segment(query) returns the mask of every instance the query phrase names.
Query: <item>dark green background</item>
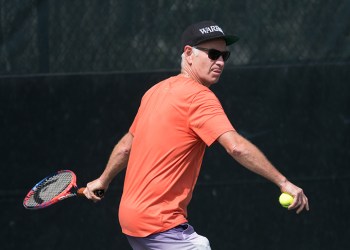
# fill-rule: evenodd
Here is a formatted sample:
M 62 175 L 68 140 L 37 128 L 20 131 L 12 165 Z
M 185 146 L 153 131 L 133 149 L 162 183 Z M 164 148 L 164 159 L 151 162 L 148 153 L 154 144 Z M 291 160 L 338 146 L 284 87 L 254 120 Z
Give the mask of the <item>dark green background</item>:
M 297 216 L 278 205 L 279 189 L 272 184 L 246 170 L 233 161 L 220 146 L 214 145 L 207 150 L 202 170 L 189 211 L 189 219 L 198 232 L 205 235 L 210 239 L 213 249 L 279 249 L 282 243 L 285 249 L 349 249 L 348 208 L 350 204 L 349 169 L 350 146 L 349 65 L 336 65 L 261 67 L 241 67 L 224 72 L 221 81 L 213 88 L 237 130 L 261 148 L 272 162 L 289 178 L 304 189 L 310 200 L 310 211 Z M 44 249 L 129 249 L 117 221 L 117 207 L 122 188 L 123 174 L 116 178 L 102 203 L 94 204 L 84 200 L 71 199 L 44 210 L 30 212 L 22 207 L 22 200 L 25 194 L 37 180 L 58 169 L 71 169 L 77 173 L 80 186 L 95 177 L 103 170 L 114 145 L 127 130 L 136 112 L 143 92 L 159 80 L 177 73 L 176 71 L 159 73 L 18 77 L 3 78 L 0 87 L 1 98 L 0 105 L 2 170 L 1 179 L 2 186 L 1 199 L 2 249 L 33 249 L 37 247 Z
M 349 21 L 350 1 L 346 0 L 301 0 L 297 2 L 272 0 L 171 0 L 149 0 L 145 1 L 131 0 L 59 0 L 0 0 L 0 75 L 16 75 L 49 73 L 114 72 L 131 72 L 178 69 L 180 62 L 180 37 L 183 31 L 190 23 L 205 20 L 214 20 L 227 33 L 233 33 L 242 39 L 230 48 L 233 54 L 225 67 L 232 68 L 236 65 L 272 65 L 318 62 L 349 62 L 350 52 L 350 26 Z

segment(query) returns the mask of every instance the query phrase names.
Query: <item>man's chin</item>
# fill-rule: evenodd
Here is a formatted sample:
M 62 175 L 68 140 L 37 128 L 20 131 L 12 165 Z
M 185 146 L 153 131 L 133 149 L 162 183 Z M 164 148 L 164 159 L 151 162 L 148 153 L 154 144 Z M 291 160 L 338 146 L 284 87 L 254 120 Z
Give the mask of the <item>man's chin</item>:
M 216 78 L 216 79 L 209 82 L 206 86 L 210 87 L 212 85 L 216 84 L 219 80 L 219 78 Z
M 217 83 L 219 81 L 221 74 L 213 78 L 213 84 Z

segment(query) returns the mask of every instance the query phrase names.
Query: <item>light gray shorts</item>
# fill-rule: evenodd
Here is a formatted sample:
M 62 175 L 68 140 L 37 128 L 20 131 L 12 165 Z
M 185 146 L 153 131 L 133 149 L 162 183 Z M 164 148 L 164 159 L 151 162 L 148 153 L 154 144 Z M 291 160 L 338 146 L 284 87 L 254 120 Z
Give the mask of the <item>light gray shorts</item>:
M 153 234 L 146 237 L 140 237 L 126 236 L 133 250 L 189 250 L 211 250 L 209 242 L 207 238 L 196 233 L 191 225 L 185 223 L 164 232 Z

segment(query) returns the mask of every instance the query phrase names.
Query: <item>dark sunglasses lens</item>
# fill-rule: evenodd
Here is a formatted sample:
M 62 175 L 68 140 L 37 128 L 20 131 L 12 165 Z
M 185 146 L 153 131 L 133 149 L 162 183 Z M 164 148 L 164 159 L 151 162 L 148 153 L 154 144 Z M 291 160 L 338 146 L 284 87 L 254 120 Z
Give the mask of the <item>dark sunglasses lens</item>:
M 223 60 L 226 61 L 227 61 L 230 56 L 230 52 L 228 51 L 224 51 L 226 52 L 222 52 Z
M 221 52 L 217 50 L 213 49 L 210 49 L 208 52 L 208 57 L 213 60 L 217 60 L 221 55 Z
M 225 61 L 229 58 L 230 54 L 230 53 L 231 52 L 227 51 L 222 52 L 214 49 L 210 49 L 208 52 L 208 57 L 213 60 L 217 60 L 220 56 L 222 56 L 224 61 Z

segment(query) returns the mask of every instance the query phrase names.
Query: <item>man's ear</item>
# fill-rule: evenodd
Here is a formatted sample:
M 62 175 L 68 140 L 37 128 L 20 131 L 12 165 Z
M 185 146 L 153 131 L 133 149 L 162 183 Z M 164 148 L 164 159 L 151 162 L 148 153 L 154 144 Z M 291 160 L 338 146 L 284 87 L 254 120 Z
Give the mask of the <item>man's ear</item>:
M 189 65 L 192 65 L 193 57 L 193 48 L 190 46 L 186 45 L 184 48 L 184 54 L 186 61 Z

